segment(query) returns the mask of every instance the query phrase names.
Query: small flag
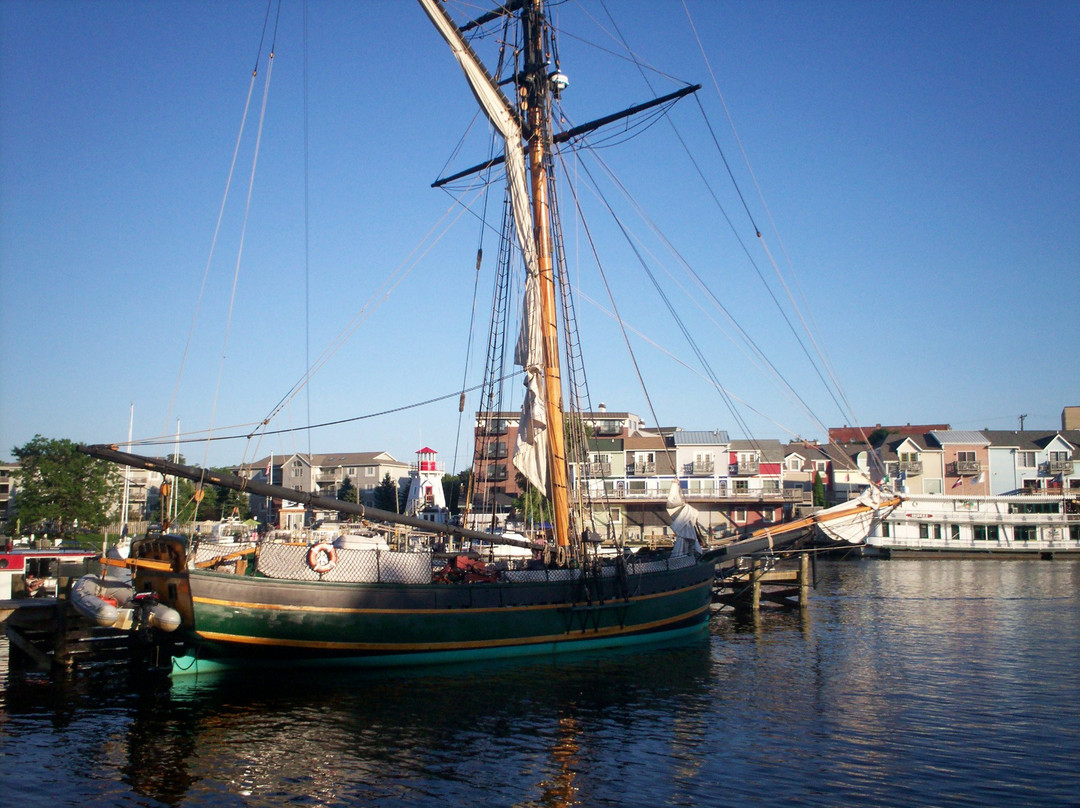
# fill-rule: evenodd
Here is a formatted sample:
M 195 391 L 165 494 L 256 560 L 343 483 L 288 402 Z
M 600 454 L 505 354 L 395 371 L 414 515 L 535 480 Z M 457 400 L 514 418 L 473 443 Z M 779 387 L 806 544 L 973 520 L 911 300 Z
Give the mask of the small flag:
M 976 484 L 983 484 L 985 477 L 985 473 L 981 473 L 972 481 Z
M 952 487 L 953 488 L 959 487 L 963 482 L 963 478 L 961 477 L 956 480 Z

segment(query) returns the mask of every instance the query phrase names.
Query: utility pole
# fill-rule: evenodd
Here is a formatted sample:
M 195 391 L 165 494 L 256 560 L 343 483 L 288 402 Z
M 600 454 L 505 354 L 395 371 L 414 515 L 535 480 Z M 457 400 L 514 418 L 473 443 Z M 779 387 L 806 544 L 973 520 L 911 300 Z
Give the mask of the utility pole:
M 1027 417 L 1026 413 L 1019 415 L 1019 427 L 1020 431 L 1024 431 L 1024 422 Z

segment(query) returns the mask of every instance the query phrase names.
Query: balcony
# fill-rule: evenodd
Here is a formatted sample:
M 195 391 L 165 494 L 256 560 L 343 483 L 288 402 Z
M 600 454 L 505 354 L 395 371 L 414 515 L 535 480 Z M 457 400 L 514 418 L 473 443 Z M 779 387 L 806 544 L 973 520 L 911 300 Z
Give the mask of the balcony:
M 322 485 L 339 482 L 338 478 L 336 473 L 322 473 L 317 476 L 316 481 L 319 485 Z
M 921 461 L 901 461 L 899 464 L 899 472 L 909 475 L 921 475 L 923 470 L 923 465 Z
M 730 464 L 729 469 L 729 473 L 733 476 L 750 476 L 757 475 L 759 471 L 759 460 L 741 460 L 735 463 Z
M 640 475 L 655 474 L 656 469 L 655 462 L 641 462 L 628 465 L 627 470 L 627 475 Z
M 1069 475 L 1073 474 L 1074 464 L 1073 460 L 1049 460 L 1043 464 L 1044 473 L 1050 475 L 1062 474 Z
M 585 474 L 591 477 L 610 476 L 611 470 L 611 466 L 610 462 L 592 462 L 585 464 Z
M 684 474 L 689 475 L 712 475 L 715 471 L 715 463 L 712 461 L 697 461 L 684 464 Z
M 982 469 L 981 463 L 977 461 L 958 461 L 950 464 L 950 471 L 954 476 L 975 475 L 981 473 Z

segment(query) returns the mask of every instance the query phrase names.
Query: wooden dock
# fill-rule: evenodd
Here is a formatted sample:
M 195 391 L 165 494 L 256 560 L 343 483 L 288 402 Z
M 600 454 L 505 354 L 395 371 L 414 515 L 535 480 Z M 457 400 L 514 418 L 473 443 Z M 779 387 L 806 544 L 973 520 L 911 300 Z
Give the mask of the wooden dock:
M 61 598 L 25 598 L 0 601 L 0 623 L 10 644 L 12 663 L 43 672 L 65 672 L 92 664 L 133 665 L 152 668 L 168 663 L 170 650 L 156 643 L 148 632 L 103 628 L 92 624 L 75 611 L 68 600 Z
M 723 607 L 733 608 L 736 612 L 757 614 L 764 605 L 788 610 L 805 609 L 808 603 L 809 591 L 813 583 L 809 552 L 802 551 L 794 554 L 759 556 L 750 557 L 749 566 L 718 571 L 713 593 L 713 603 Z

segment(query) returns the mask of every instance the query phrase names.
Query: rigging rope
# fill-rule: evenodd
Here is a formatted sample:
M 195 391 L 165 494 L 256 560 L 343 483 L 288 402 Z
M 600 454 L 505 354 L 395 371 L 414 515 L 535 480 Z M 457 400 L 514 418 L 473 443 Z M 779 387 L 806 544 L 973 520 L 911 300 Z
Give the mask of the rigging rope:
M 174 387 L 166 415 L 166 431 L 172 418 L 194 333 L 221 229 L 225 209 L 229 196 L 253 94 L 267 28 L 272 0 L 268 3 L 262 32 L 250 81 L 232 157 L 207 259 L 188 334 L 182 354 Z
M 459 397 L 462 391 L 457 388 L 452 392 L 420 401 L 366 414 L 304 426 L 262 431 L 263 436 L 287 434 L 323 428 L 372 419 L 421 407 Z M 199 430 L 191 433 L 183 433 L 179 436 L 160 436 L 116 442 L 116 445 L 139 446 L 151 446 L 195 443 L 205 441 L 220 441 L 250 439 L 254 433 L 246 433 L 227 435 L 208 435 L 209 430 Z M 521 371 L 512 371 L 502 376 L 498 381 L 510 379 L 522 375 Z M 484 385 L 478 384 L 467 388 L 464 392 L 468 393 L 481 389 Z
M 815 336 L 818 330 L 812 316 L 812 310 L 807 306 L 792 263 L 751 164 L 719 85 L 695 24 L 685 1 L 683 7 L 714 88 L 722 106 L 750 177 L 793 279 L 804 302 L 804 307 L 799 306 L 784 280 L 781 271 L 758 230 L 757 235 L 803 326 L 832 383 L 832 388 L 818 374 L 840 412 L 854 423 L 859 423 L 834 369 L 823 347 Z M 803 314 L 803 307 L 808 311 L 809 324 Z M 805 353 L 806 349 L 800 338 L 799 342 Z M 864 442 L 869 443 L 863 434 Z M 837 394 L 843 402 L 837 400 Z

